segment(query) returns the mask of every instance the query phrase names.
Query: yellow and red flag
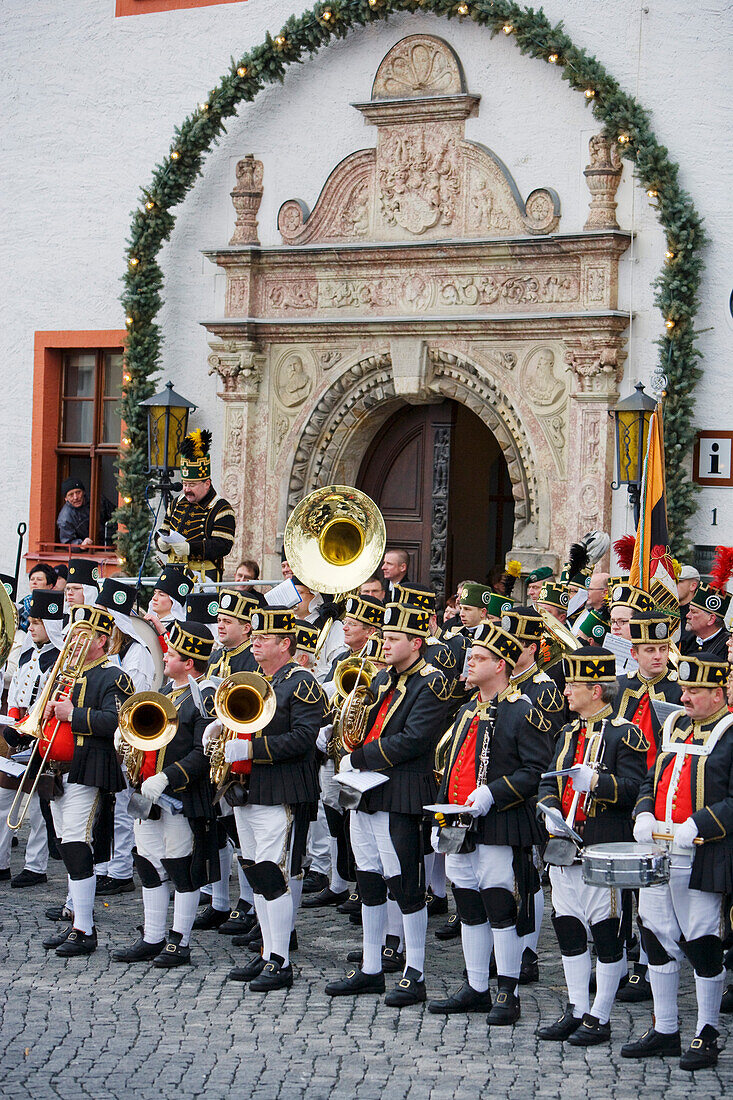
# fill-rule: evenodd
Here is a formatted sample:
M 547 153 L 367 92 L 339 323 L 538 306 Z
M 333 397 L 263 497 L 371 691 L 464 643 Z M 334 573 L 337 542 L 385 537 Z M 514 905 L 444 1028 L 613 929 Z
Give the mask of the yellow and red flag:
M 649 593 L 653 598 L 658 609 L 667 613 L 677 614 L 679 610 L 675 572 L 669 545 L 667 520 L 664 445 L 662 408 L 659 404 L 651 416 L 648 434 L 647 449 L 642 479 L 640 515 L 629 579 L 629 583 Z

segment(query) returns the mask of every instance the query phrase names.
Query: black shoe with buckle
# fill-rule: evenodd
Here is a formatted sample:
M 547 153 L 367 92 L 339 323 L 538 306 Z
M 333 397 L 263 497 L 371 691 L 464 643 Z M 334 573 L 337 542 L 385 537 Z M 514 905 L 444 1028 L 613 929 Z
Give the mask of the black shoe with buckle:
M 337 910 L 341 913 L 348 915 L 356 912 L 361 913 L 361 899 L 358 890 L 349 894 L 346 900 L 337 906 Z
M 111 956 L 114 960 L 127 963 L 151 960 L 157 956 L 165 946 L 166 940 L 162 940 L 154 943 L 145 940 L 143 926 L 138 926 L 139 938 L 128 947 L 112 949 Z
M 427 909 L 429 917 L 446 914 L 448 911 L 448 900 L 446 896 L 429 895 L 427 897 Z
M 615 999 L 622 1003 L 640 1003 L 646 1001 L 652 1001 L 653 997 L 650 984 L 648 980 L 646 966 L 637 964 L 625 985 L 618 990 Z
M 239 899 L 236 909 L 232 910 L 229 917 L 217 930 L 219 934 L 226 935 L 246 935 L 252 930 L 257 922 L 257 918 L 255 913 L 246 901 Z
M 304 909 L 332 906 L 341 904 L 348 899 L 348 891 L 343 891 L 335 892 L 328 886 L 317 893 L 312 893 L 308 896 L 303 898 L 301 904 Z
M 414 968 L 408 967 L 397 985 L 385 998 L 385 1005 L 401 1008 L 423 1002 L 427 1000 L 425 981 L 420 977 L 420 973 Z
M 539 1040 L 552 1041 L 564 1041 L 577 1030 L 581 1023 L 581 1018 L 574 1015 L 574 1006 L 568 1003 L 562 1016 L 552 1024 L 539 1028 L 536 1033 Z
M 719 1050 L 717 1042 L 720 1033 L 712 1025 L 706 1024 L 698 1035 L 692 1041 L 690 1046 L 680 1059 L 679 1065 L 683 1070 L 694 1071 L 715 1066 L 718 1062 Z
M 457 991 L 441 1001 L 431 1001 L 428 1005 L 428 1011 L 433 1014 L 454 1014 L 458 1013 L 487 1012 L 492 1009 L 492 998 L 489 990 L 481 992 L 474 990 L 466 980 Z
M 538 957 L 534 951 L 529 948 L 525 948 L 523 952 L 519 977 L 518 982 L 519 985 L 528 985 L 539 981 L 539 964 Z
M 197 914 L 193 924 L 193 929 L 200 930 L 210 930 L 217 929 L 229 919 L 231 912 L 229 909 L 225 910 L 217 910 L 212 905 L 208 905 Z
M 450 915 L 445 923 L 435 930 L 434 934 L 436 938 L 442 941 L 448 941 L 460 937 L 461 931 L 460 919 L 456 913 Z
M 74 915 L 72 910 L 64 904 L 61 906 L 53 906 L 46 909 L 45 914 L 46 918 L 52 921 L 73 921 Z
M 398 950 L 399 940 L 398 936 L 387 936 L 387 942 L 382 949 L 382 968 L 385 973 L 394 973 L 404 971 L 405 962 L 404 953 Z M 354 949 L 347 954 L 346 961 L 350 963 L 355 963 L 361 966 L 363 961 L 363 952 L 359 949 Z M 391 940 L 395 942 L 390 943 Z
M 153 960 L 153 965 L 158 968 L 172 968 L 177 966 L 190 964 L 190 947 L 180 945 L 181 933 L 173 931 L 169 933 L 168 940 Z
M 518 1020 L 521 1014 L 520 1000 L 515 991 L 516 982 L 510 978 L 500 976 L 498 980 L 499 987 L 496 999 L 487 1017 L 487 1025 L 492 1026 L 511 1026 Z
M 610 1042 L 611 1032 L 610 1021 L 602 1023 L 590 1013 L 586 1013 L 583 1017 L 580 1026 L 569 1036 L 567 1041 L 570 1045 L 582 1047 L 592 1046 Z
M 639 1039 L 623 1045 L 620 1052 L 622 1057 L 635 1059 L 653 1057 L 675 1056 L 679 1057 L 681 1052 L 680 1031 L 670 1034 L 663 1034 L 658 1032 L 652 1027 L 645 1032 Z
M 320 893 L 329 886 L 329 880 L 328 875 L 310 870 L 304 874 L 303 883 L 302 894 L 305 895 Z
M 74 927 L 56 949 L 57 956 L 65 958 L 92 954 L 97 948 L 97 933 L 95 928 L 88 934 Z
M 40 873 L 32 871 L 26 868 L 11 880 L 11 888 L 23 888 L 30 887 L 47 882 L 47 877 L 46 873 Z
M 380 994 L 385 991 L 385 981 L 383 971 L 376 974 L 366 974 L 360 969 L 353 969 L 348 972 L 345 978 L 328 984 L 325 988 L 326 994 L 332 997 L 355 995 L 366 993 L 375 993 Z
M 246 965 L 239 967 L 235 967 L 229 971 L 228 978 L 231 980 L 241 982 L 248 982 L 259 976 L 262 972 L 265 965 L 265 961 L 261 955 L 254 955 Z
M 293 971 L 290 962 L 286 965 L 281 957 L 273 955 L 265 964 L 260 975 L 250 981 L 249 987 L 251 991 L 264 993 L 292 987 L 293 981 Z
M 65 941 L 72 930 L 72 925 L 68 925 L 63 927 L 60 931 L 49 936 L 42 940 L 42 946 L 47 950 L 54 949 L 58 947 Z
M 724 991 L 721 1001 L 720 1012 L 724 1014 L 733 1014 L 733 984 L 729 984 Z
M 96 891 L 97 896 L 115 896 L 124 893 L 130 893 L 135 891 L 135 885 L 132 877 L 121 879 L 106 876 L 97 882 Z

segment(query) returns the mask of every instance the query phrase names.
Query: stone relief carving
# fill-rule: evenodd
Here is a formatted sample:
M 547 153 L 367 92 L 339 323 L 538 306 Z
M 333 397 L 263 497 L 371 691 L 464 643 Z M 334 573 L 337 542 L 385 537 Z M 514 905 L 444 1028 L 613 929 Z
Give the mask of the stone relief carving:
M 222 384 L 223 395 L 245 402 L 255 400 L 258 394 L 263 371 L 264 357 L 252 343 L 246 341 L 230 340 L 210 344 L 211 353 L 208 357 L 209 375 L 217 374 Z
M 282 414 L 277 416 L 275 421 L 274 436 L 274 441 L 275 449 L 279 452 L 290 426 L 290 421 L 288 417 Z
M 555 355 L 552 349 L 548 347 L 543 347 L 532 350 L 526 359 L 521 374 L 521 382 L 522 392 L 534 405 L 546 407 L 556 403 L 565 391 L 565 382 L 556 376 L 555 369 Z
M 313 379 L 310 366 L 305 363 L 301 355 L 292 353 L 286 356 L 280 364 L 275 374 L 275 387 L 278 400 L 287 408 L 293 408 L 302 404 L 309 396 L 313 387 Z
M 383 59 L 376 74 L 372 89 L 372 99 L 458 94 L 466 90 L 461 66 L 456 53 L 442 40 L 426 35 L 412 35 L 398 42 Z
M 265 291 L 267 300 L 276 310 L 313 310 L 317 308 L 318 302 L 318 284 L 313 279 L 305 279 L 293 280 L 285 283 L 278 279 L 267 282 Z
M 263 164 L 250 153 L 236 164 L 236 176 L 237 182 L 231 193 L 232 201 L 237 215 L 234 232 L 229 245 L 248 244 L 259 245 L 257 215 L 263 195 Z
M 623 364 L 626 354 L 619 341 L 612 343 L 606 338 L 586 337 L 565 339 L 567 349 L 564 357 L 569 369 L 575 373 L 578 392 L 613 395 L 623 374 Z
M 615 197 L 622 175 L 623 167 L 616 143 L 609 141 L 602 133 L 591 136 L 589 143 L 590 164 L 583 170 L 587 185 L 592 196 L 587 219 L 584 230 L 605 229 L 618 229 Z
M 442 595 L 445 587 L 445 574 L 447 561 L 449 485 L 450 465 L 450 443 L 451 429 L 449 425 L 440 425 L 435 428 L 434 442 L 430 558 L 429 567 L 430 585 L 438 595 Z
M 441 134 L 425 134 L 421 131 L 415 134 L 400 132 L 386 136 L 379 153 L 378 188 L 380 208 L 387 226 L 398 226 L 415 236 L 437 225 L 450 226 L 454 220 L 460 183 L 455 142 L 448 138 L 444 141 Z
M 327 370 L 336 365 L 343 359 L 343 355 L 342 351 L 335 349 L 328 349 L 319 353 L 319 361 L 323 369 Z

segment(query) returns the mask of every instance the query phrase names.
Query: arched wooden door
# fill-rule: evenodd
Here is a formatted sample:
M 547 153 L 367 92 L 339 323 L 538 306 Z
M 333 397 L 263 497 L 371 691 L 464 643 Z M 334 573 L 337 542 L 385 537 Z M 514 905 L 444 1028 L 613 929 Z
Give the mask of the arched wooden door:
M 460 581 L 468 579 L 485 582 L 494 566 L 503 564 L 513 536 L 514 505 L 506 463 L 494 435 L 474 413 L 458 403 L 447 400 L 435 405 L 407 406 L 397 411 L 377 433 L 361 465 L 357 485 L 374 499 L 386 520 L 388 548 L 404 548 L 410 553 L 410 578 L 431 585 L 438 593 L 453 592 Z

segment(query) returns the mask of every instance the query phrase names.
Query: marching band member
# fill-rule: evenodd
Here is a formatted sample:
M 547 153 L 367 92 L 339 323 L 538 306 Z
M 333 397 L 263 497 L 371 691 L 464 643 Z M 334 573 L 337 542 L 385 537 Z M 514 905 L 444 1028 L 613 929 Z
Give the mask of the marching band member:
M 690 600 L 686 620 L 686 631 L 680 642 L 680 651 L 683 655 L 696 654 L 702 651 L 714 655 L 722 660 L 726 660 L 728 632 L 725 628 L 725 617 L 730 606 L 731 596 L 715 585 L 700 583 Z
M 427 915 L 424 876 L 422 824 L 423 806 L 434 800 L 436 786 L 433 768 L 435 748 L 448 718 L 451 685 L 443 673 L 425 664 L 423 655 L 429 628 L 429 613 L 402 604 L 388 604 L 383 619 L 383 652 L 390 669 L 377 674 L 371 686 L 376 698 L 369 709 L 364 742 L 341 760 L 340 771 L 383 771 L 389 779 L 362 796 L 360 806 L 351 813 L 351 840 L 357 868 L 357 881 L 362 901 L 363 950 L 361 967 L 348 972 L 346 978 L 326 985 L 326 993 L 332 997 L 385 991 L 382 957 L 386 920 L 388 888 L 402 911 L 406 961 L 403 978 L 384 1002 L 395 1008 L 425 1001 L 424 962 Z
M 99 593 L 99 584 L 100 576 L 98 563 L 92 559 L 72 558 L 69 563 L 66 586 L 64 592 L 66 603 L 69 609 L 78 606 L 95 604 Z
M 213 792 L 209 777 L 209 764 L 202 747 L 203 732 L 213 715 L 213 687 L 201 685 L 202 710 L 196 705 L 188 679 L 202 680 L 214 640 L 203 626 L 186 621 L 172 625 L 164 658 L 165 670 L 170 682 L 165 689 L 179 714 L 175 737 L 159 750 L 146 752 L 141 772 L 140 796 L 154 804 L 148 819 L 135 821 L 135 848 L 132 855 L 142 885 L 144 927 L 140 938 L 129 947 L 113 950 L 113 958 L 125 962 L 152 960 L 155 967 L 166 968 L 190 964 L 190 936 L 198 906 L 200 887 L 218 877 L 217 836 L 214 820 Z M 156 805 L 165 792 L 182 801 L 182 813 L 168 813 Z M 166 931 L 171 881 L 174 889 L 173 923 L 166 940 Z
M 155 629 L 164 653 L 167 645 L 166 639 L 167 633 L 174 623 L 185 621 L 185 603 L 193 589 L 193 581 L 189 572 L 182 566 L 169 565 L 162 570 L 154 585 L 148 612 L 143 616 Z
M 447 1000 L 430 1002 L 429 1010 L 434 1013 L 488 1011 L 487 1023 L 493 1026 L 508 1026 L 520 1017 L 520 1002 L 516 993 L 523 953 L 523 935 L 534 926 L 533 895 L 538 877 L 532 862 L 532 846 L 544 840 L 536 818 L 536 792 L 540 776 L 551 755 L 548 722 L 510 682 L 510 674 L 522 650 L 521 643 L 495 624 L 485 623 L 474 632 L 466 683 L 478 691 L 459 713 L 455 721 L 438 801 L 468 806 L 474 824 L 465 832 L 459 852 L 446 855 L 446 873 L 452 884 L 460 920 L 467 979 Z M 493 1007 L 488 985 L 492 939 L 496 959 L 499 993 Z M 439 819 L 440 828 L 455 826 L 454 819 Z
M 726 706 L 727 662 L 715 653 L 701 653 L 684 658 L 677 669 L 684 715 L 671 715 L 665 724 L 663 742 L 654 765 L 644 781 L 636 807 L 635 841 L 649 844 L 657 834 L 673 835 L 669 883 L 640 889 L 639 914 L 643 940 L 649 960 L 649 974 L 654 1002 L 654 1025 L 637 1040 L 621 1048 L 623 1058 L 678 1056 L 681 1051 L 677 1006 L 680 965 L 685 956 L 694 969 L 698 1014 L 695 1038 L 680 1059 L 681 1068 L 692 1071 L 714 1066 L 718 1060 L 718 1019 L 725 978 L 721 932 L 724 921 L 724 895 L 733 893 L 733 716 Z
M 221 589 L 219 596 L 216 633 L 222 647 L 211 655 L 207 671 L 207 675 L 215 675 L 224 679 L 233 673 L 257 670 L 257 663 L 252 652 L 251 637 L 251 613 L 265 604 L 264 598 L 258 592 Z
M 580 1046 L 596 1045 L 610 1040 L 610 1013 L 618 985 L 626 969 L 621 933 L 621 898 L 619 889 L 587 885 L 583 880 L 579 858 L 569 865 L 551 865 L 552 837 L 570 837 L 568 826 L 559 817 L 569 818 L 575 804 L 573 827 L 586 844 L 631 840 L 631 815 L 645 771 L 648 743 L 638 727 L 612 715 L 617 689 L 614 654 L 600 647 L 583 647 L 565 656 L 566 698 L 577 717 L 561 729 L 551 771 L 570 770 L 568 775 L 549 776 L 539 783 L 538 811 L 546 812 L 550 842 L 544 856 L 550 864 L 554 926 L 562 956 L 569 1002 L 560 1020 L 537 1031 L 539 1039 L 563 1041 Z M 587 946 L 589 931 L 597 950 L 597 990 L 593 1006 L 589 1008 L 590 953 Z
M 74 917 L 73 926 L 44 941 L 45 948 L 55 947 L 57 956 L 66 957 L 90 954 L 97 948 L 97 933 L 92 920 L 96 886 L 91 838 L 96 816 L 102 817 L 100 834 L 109 838 L 112 828 L 112 796 L 126 785 L 115 753 L 114 738 L 120 705 L 134 691 L 129 676 L 118 667 L 109 662 L 106 650 L 115 625 L 112 616 L 104 609 L 83 605 L 72 608 L 71 628 L 66 641 L 75 636 L 75 624 L 87 624 L 91 637 L 81 673 L 74 683 L 70 694 L 49 703 L 44 714 L 44 735 L 38 748 L 45 752 L 47 738 L 57 729 L 50 756 L 62 793 L 51 802 L 51 810 L 62 857 L 69 876 L 69 889 Z

